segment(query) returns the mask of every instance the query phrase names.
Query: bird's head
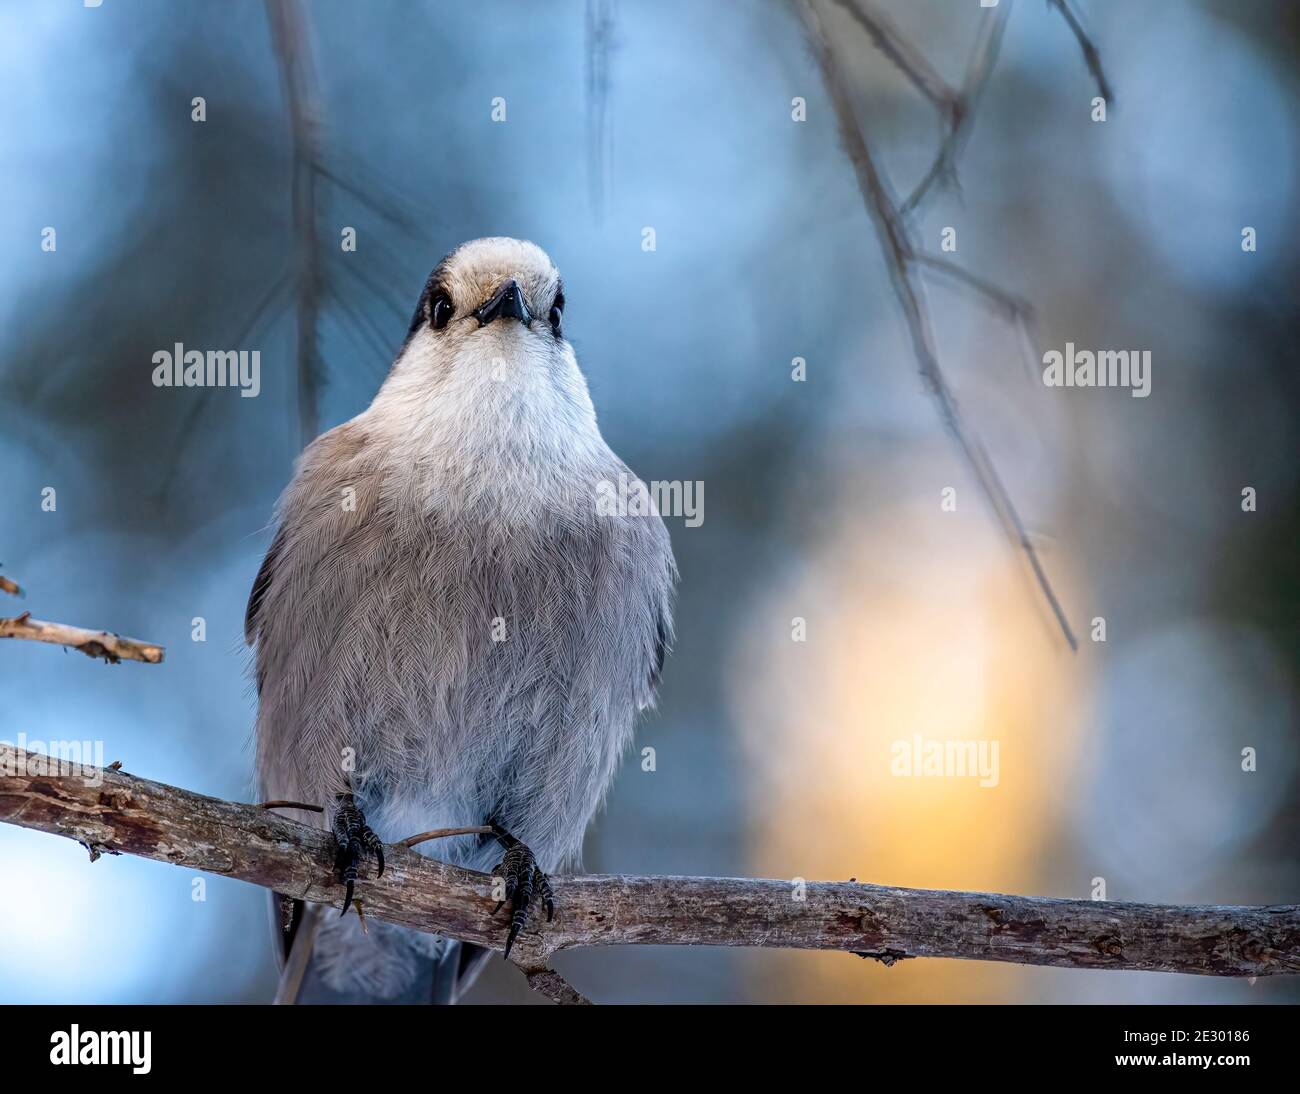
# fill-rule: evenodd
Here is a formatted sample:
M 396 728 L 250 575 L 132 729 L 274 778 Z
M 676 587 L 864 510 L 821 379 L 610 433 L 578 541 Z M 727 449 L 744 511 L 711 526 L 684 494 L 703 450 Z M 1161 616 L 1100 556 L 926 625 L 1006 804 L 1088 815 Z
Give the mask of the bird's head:
M 376 414 L 420 432 L 454 439 L 458 446 L 520 446 L 550 439 L 559 447 L 598 436 L 590 397 L 572 349 L 563 333 L 565 299 L 559 272 L 544 251 L 533 243 L 502 236 L 468 241 L 442 259 L 430 274 L 419 300 L 407 336 L 376 404 Z
M 430 274 L 413 317 L 403 354 L 415 353 L 444 368 L 455 367 L 458 358 L 469 357 L 471 368 L 502 358 L 508 364 L 520 357 L 553 357 L 562 354 L 565 345 L 562 328 L 565 299 L 559 273 L 547 254 L 533 243 L 503 236 L 468 241 L 442 259 Z

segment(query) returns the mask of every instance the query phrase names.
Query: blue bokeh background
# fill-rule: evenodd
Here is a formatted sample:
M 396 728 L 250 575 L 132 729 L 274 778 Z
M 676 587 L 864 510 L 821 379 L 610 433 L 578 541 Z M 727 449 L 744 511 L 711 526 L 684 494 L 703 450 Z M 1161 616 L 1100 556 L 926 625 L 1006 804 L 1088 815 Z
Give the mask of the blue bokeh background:
M 1215 903 L 1294 902 L 1297 889 L 1297 544 L 1296 201 L 1300 19 L 1290 3 L 1092 1 L 1085 9 L 1117 94 L 1106 123 L 1089 119 L 1094 89 L 1066 25 L 1042 3 L 1018 3 L 962 160 L 960 192 L 946 189 L 914 221 L 918 238 L 935 253 L 944 226 L 957 229 L 957 263 L 1033 301 L 1045 344 L 1152 350 L 1153 393 L 1046 390 L 1022 360 L 1015 331 L 952 283 L 928 283 L 940 351 L 965 411 L 1020 506 L 1085 644 L 1073 657 L 1056 636 L 927 397 L 815 63 L 786 3 L 307 3 L 323 148 L 317 218 L 323 265 L 318 330 L 326 428 L 364 409 L 384 375 L 430 266 L 463 239 L 496 233 L 535 239 L 566 277 L 567 324 L 609 442 L 643 478 L 704 481 L 704 525 L 669 521 L 681 570 L 677 649 L 637 744 L 657 750 L 652 774 L 631 755 L 587 844 L 589 870 L 856 878 L 887 883 L 1088 896 L 1102 878 L 1110 898 Z M 165 665 L 106 667 L 49 646 L 10 641 L 0 651 L 0 738 L 94 739 L 132 772 L 215 795 L 249 799 L 253 701 L 240 625 L 273 504 L 298 454 L 289 119 L 263 3 L 7 0 L 0 4 L 1 263 L 0 560 L 37 618 L 113 629 L 167 645 Z M 75 843 L 0 825 L 0 1001 L 267 1001 L 275 978 L 261 892 L 214 876 L 198 896 L 191 872 L 121 856 L 89 865 Z M 910 961 L 888 971 L 847 956 L 633 948 L 564 954 L 559 967 L 597 1000 L 1297 1000 L 1292 984 Z M 833 2 L 819 3 L 872 145 L 902 194 L 925 172 L 940 132 L 934 113 Z M 994 790 L 887 778 L 890 742 L 919 732 L 1001 740 L 1004 776 Z M 152 387 L 152 353 L 174 344 L 262 351 L 262 393 Z M 985 11 L 973 0 L 879 3 L 954 84 Z M 473 1000 L 530 1000 L 521 980 L 494 964 Z M 809 642 L 790 643 L 794 616 L 808 619 Z M 1093 617 L 1107 619 L 1107 642 L 1087 641 Z M 1242 487 L 1258 490 L 1258 512 L 1242 514 Z M 958 512 L 939 510 L 946 486 L 959 490 Z M 1257 229 L 1258 251 L 1241 252 L 1242 227 Z M 344 226 L 357 228 L 355 254 L 337 245 Z M 791 121 L 793 97 L 807 99 L 808 121 Z

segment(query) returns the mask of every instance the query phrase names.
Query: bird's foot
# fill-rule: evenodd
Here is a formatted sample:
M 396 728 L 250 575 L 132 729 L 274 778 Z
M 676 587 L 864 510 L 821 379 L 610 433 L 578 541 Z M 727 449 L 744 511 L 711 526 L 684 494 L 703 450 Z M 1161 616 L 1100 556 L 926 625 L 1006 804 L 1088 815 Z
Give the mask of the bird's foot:
M 554 919 L 554 900 L 549 878 L 537 865 L 532 851 L 498 824 L 492 823 L 493 834 L 506 851 L 504 858 L 491 872 L 500 881 L 494 883 L 493 892 L 499 899 L 493 914 L 499 911 L 507 901 L 511 902 L 511 914 L 504 955 L 507 959 L 519 934 L 527 924 L 534 895 L 539 896 L 546 910 L 548 923 Z
M 346 893 L 341 915 L 345 915 L 352 902 L 355 883 L 359 865 L 365 855 L 372 854 L 376 858 L 378 867 L 377 876 L 382 876 L 385 865 L 382 842 L 367 824 L 363 812 L 356 804 L 352 793 L 339 794 L 332 825 L 333 834 L 337 844 L 335 867 L 339 882 L 346 884 Z

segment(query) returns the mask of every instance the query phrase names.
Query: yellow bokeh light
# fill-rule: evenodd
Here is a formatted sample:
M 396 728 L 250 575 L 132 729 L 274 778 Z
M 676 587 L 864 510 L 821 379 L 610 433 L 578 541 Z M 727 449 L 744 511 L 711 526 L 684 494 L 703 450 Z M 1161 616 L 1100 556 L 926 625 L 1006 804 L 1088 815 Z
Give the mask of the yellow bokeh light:
M 1016 558 L 995 532 L 976 530 L 976 515 L 940 514 L 934 510 L 902 507 L 863 521 L 850 518 L 807 565 L 758 604 L 731 670 L 731 694 L 755 792 L 751 805 L 752 865 L 763 876 L 870 881 L 905 886 L 1034 893 L 1059 884 L 1046 854 L 1077 772 L 1074 756 L 1081 719 L 1073 698 L 1079 665 L 1046 627 Z M 780 983 L 764 985 L 764 995 L 797 1001 L 993 1001 L 1014 998 L 1020 970 L 988 963 L 924 960 L 902 962 L 890 969 L 841 954 L 784 954 L 777 964 Z M 922 742 L 980 742 L 988 765 L 984 787 L 978 775 L 896 775 L 895 755 L 911 757 L 918 734 Z M 807 641 L 791 640 L 793 618 L 807 619 Z

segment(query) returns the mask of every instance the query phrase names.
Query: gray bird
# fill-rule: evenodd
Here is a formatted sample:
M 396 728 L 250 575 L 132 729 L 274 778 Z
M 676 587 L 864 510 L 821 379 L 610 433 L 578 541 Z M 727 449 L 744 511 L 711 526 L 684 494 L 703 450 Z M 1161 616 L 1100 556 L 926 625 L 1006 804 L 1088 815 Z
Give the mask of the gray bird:
M 676 572 L 668 534 L 657 512 L 621 512 L 599 502 L 621 478 L 645 490 L 601 437 L 587 386 L 562 328 L 564 294 L 557 268 L 537 245 L 506 237 L 468 241 L 437 264 L 424 287 L 406 339 L 370 408 L 311 443 L 277 507 L 277 529 L 248 601 L 245 638 L 256 645 L 256 769 L 263 797 L 318 804 L 339 845 L 338 873 L 350 903 L 359 864 L 372 854 L 382 870 L 382 845 L 436 827 L 493 824 L 500 836 L 461 836 L 418 847 L 442 860 L 501 875 L 510 907 L 501 927 L 507 948 L 527 921 L 530 903 L 550 905 L 546 874 L 575 865 L 586 829 L 609 786 L 640 710 L 651 704 L 672 632 L 670 603 Z M 292 910 L 280 999 L 344 1002 L 452 1002 L 467 988 L 488 950 L 378 922 L 298 904 Z

